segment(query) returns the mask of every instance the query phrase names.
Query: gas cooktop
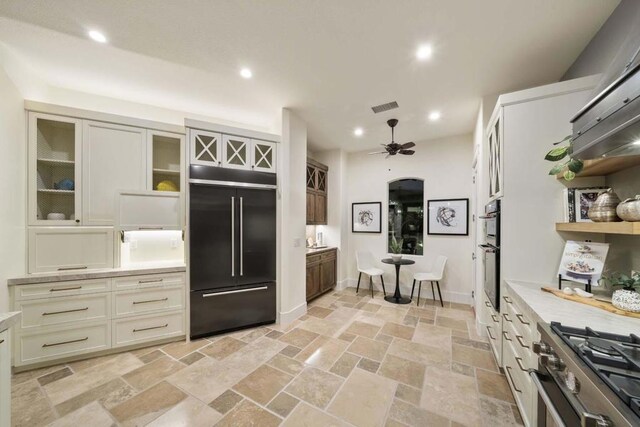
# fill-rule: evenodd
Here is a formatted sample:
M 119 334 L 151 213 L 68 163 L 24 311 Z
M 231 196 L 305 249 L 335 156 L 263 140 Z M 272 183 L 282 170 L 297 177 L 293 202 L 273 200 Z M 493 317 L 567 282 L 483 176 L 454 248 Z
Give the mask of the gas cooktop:
M 634 413 L 640 417 L 640 337 L 634 334 L 626 336 L 595 331 L 588 327 L 583 329 L 564 326 L 556 322 L 551 322 L 551 330 L 561 337 L 564 342 L 607 384 Z

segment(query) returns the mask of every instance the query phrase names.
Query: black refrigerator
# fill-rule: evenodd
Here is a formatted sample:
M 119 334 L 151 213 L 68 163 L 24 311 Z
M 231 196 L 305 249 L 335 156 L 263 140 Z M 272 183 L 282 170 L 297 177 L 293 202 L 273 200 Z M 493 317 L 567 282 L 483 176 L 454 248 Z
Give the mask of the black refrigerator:
M 190 215 L 189 222 L 190 244 L 189 248 L 190 268 L 191 337 L 195 338 L 256 325 L 276 322 L 276 191 L 272 185 L 210 181 L 190 179 Z

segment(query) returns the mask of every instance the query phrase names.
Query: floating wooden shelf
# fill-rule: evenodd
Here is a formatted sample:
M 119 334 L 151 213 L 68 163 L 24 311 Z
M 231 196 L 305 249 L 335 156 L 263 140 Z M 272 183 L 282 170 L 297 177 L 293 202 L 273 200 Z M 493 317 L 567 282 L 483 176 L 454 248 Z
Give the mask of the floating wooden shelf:
M 73 190 L 68 190 L 48 189 L 39 189 L 37 190 L 39 193 L 52 194 L 71 195 L 72 195 L 76 192 Z
M 640 156 L 624 156 L 620 157 L 613 157 L 590 160 L 585 160 L 583 170 L 575 176 L 578 177 L 605 176 L 628 168 L 640 165 Z M 563 179 L 563 172 L 555 176 L 559 179 Z
M 180 171 L 165 169 L 154 168 L 153 171 L 153 173 L 155 173 L 163 175 L 180 175 Z
M 640 222 L 575 222 L 573 223 L 556 223 L 556 231 L 580 232 L 587 233 L 621 234 L 628 235 L 640 235 Z
M 75 164 L 75 162 L 70 160 L 49 159 L 45 158 L 39 158 L 36 160 L 40 163 L 49 165 L 60 166 L 71 166 Z

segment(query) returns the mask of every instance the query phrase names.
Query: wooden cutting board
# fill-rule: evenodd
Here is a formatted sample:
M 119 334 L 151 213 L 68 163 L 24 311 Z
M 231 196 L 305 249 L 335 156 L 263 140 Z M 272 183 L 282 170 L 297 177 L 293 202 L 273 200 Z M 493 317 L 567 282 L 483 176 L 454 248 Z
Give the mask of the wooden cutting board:
M 634 313 L 618 309 L 609 302 L 594 299 L 593 297 L 589 298 L 581 297 L 576 294 L 568 295 L 564 294 L 562 290 L 548 287 L 542 287 L 541 289 L 545 292 L 551 293 L 561 298 L 572 301 L 595 307 L 620 315 L 640 319 L 640 313 Z

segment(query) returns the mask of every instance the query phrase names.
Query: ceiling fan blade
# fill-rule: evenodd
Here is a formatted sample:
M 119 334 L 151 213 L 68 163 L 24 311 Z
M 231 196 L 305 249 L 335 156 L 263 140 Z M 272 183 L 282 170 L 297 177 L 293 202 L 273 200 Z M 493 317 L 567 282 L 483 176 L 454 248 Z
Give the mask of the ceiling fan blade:
M 374 152 L 368 153 L 369 155 L 380 154 L 387 154 L 387 152 L 385 151 L 381 151 L 377 152 Z
M 398 151 L 401 153 L 399 154 L 408 155 L 412 155 L 416 152 L 413 150 L 403 150 L 405 149 Z
M 393 154 L 389 153 L 385 156 L 385 159 L 387 159 Z
M 415 146 L 415 143 L 413 142 L 408 142 L 406 143 L 401 145 L 401 149 L 407 149 L 411 148 Z

